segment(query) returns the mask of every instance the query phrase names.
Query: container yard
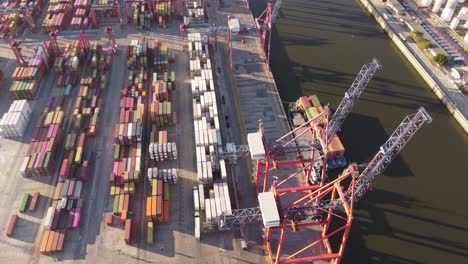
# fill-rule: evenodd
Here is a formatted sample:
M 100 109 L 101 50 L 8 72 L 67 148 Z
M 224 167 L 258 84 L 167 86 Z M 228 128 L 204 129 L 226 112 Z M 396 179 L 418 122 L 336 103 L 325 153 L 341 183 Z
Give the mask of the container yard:
M 331 217 L 324 218 L 306 205 L 282 212 L 278 204 L 294 201 L 283 188 L 305 188 L 310 191 L 339 192 L 328 185 L 327 170 L 345 167 L 345 148 L 336 133 L 341 123 L 334 123 L 333 117 L 346 114 L 337 110 L 332 117 L 327 105 L 321 105 L 317 96 L 302 97 L 292 107 L 289 126 L 268 67 L 269 51 L 260 50 L 256 31 L 263 32 L 268 21 L 260 19 L 254 31 L 252 15 L 244 8 L 242 12 L 203 1 L 124 1 L 80 0 L 76 1 L 50 1 L 38 12 L 33 7 L 42 3 L 26 3 L 30 8 L 19 13 L 31 25 L 41 25 L 43 35 L 32 30 L 14 31 L 17 39 L 34 39 L 25 46 L 11 36 L 7 42 L 12 49 L 2 48 L 6 93 L 0 99 L 2 114 L 0 126 L 1 163 L 9 167 L 0 173 L 4 185 L 0 187 L 0 207 L 9 209 L 0 211 L 6 242 L 0 248 L 6 252 L 0 259 L 6 262 L 99 261 L 103 259 L 126 262 L 197 262 L 218 263 L 232 261 L 262 263 L 275 263 L 271 240 L 276 239 L 283 245 L 283 234 L 278 238 L 277 230 L 295 230 L 299 224 L 302 238 L 319 239 L 319 224 L 329 226 Z M 253 56 L 258 72 L 232 68 L 245 58 L 245 51 Z M 223 18 L 215 6 L 236 14 L 236 18 Z M 25 22 L 11 18 L 10 29 Z M 416 116 L 430 120 L 423 108 Z M 338 201 L 346 208 L 353 198 Z M 345 172 L 338 182 L 350 177 L 351 172 Z M 264 90 L 257 90 L 258 82 L 263 82 Z M 224 25 L 217 29 L 204 23 Z M 309 216 L 315 220 L 313 224 L 305 223 Z M 299 137 L 308 142 L 307 147 L 299 142 Z M 326 243 L 319 248 L 330 250 Z M 322 196 L 315 197 L 318 205 Z M 286 199 L 278 197 L 283 191 Z M 293 249 L 284 247 L 288 254 Z M 7 10 L 15 7 L 3 5 Z

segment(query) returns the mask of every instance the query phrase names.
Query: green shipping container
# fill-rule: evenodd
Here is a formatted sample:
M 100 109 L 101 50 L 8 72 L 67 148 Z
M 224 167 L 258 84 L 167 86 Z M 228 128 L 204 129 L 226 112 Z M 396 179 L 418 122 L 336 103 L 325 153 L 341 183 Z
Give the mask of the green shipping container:
M 113 213 L 115 216 L 118 212 L 119 206 L 119 199 L 120 195 L 115 195 L 114 198 Z
M 321 104 L 319 100 L 317 95 L 314 95 L 309 97 L 312 101 L 313 105 L 317 107 L 317 106 L 321 106 Z
M 30 195 L 29 193 L 25 193 L 23 196 L 23 197 L 21 201 L 19 211 L 22 213 L 24 213 L 28 207 L 29 203 L 29 199 Z
M 154 226 L 153 222 L 148 222 L 147 229 L 147 243 L 149 244 L 153 244 L 153 242 L 154 236 L 153 238 L 154 232 Z
M 169 201 L 169 185 L 168 183 L 164 183 L 163 198 L 165 201 Z
M 119 160 L 120 149 L 120 145 L 118 144 L 114 144 L 114 160 Z

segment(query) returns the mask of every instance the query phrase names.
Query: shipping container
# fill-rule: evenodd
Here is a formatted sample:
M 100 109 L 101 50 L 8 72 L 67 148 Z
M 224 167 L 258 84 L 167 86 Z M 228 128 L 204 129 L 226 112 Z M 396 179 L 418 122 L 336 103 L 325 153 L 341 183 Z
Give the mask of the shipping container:
M 18 216 L 17 214 L 13 214 L 10 218 L 10 220 L 7 227 L 5 235 L 9 237 L 13 236 L 14 231 L 18 220 Z
M 125 222 L 125 229 L 124 240 L 126 244 L 130 244 L 131 236 L 131 229 L 132 221 L 131 219 L 127 219 Z
M 32 196 L 31 202 L 29 206 L 29 210 L 33 212 L 36 210 L 39 202 L 40 193 L 38 192 L 34 192 Z
M 21 201 L 19 211 L 22 213 L 24 213 L 28 207 L 30 199 L 30 195 L 29 193 L 25 193 L 22 198 Z

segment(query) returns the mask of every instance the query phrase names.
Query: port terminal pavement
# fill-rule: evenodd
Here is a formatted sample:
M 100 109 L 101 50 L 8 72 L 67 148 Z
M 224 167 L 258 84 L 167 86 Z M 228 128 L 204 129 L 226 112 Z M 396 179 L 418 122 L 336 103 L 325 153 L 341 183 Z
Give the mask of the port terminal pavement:
M 238 119 L 235 123 L 239 124 L 240 137 L 233 137 L 236 144 L 246 144 L 246 134 L 258 131 L 260 119 L 263 123 L 265 136 L 268 144 L 290 131 L 285 111 L 271 71 L 267 66 L 261 50 L 256 30 L 248 33 L 240 35 L 232 34 L 232 71 L 229 66 L 228 57 L 221 54 L 227 54 L 228 50 L 225 34 L 218 38 L 218 47 L 224 51 L 218 53 L 218 61 L 222 65 L 221 72 L 226 87 L 232 87 L 228 95 L 232 106 L 228 113 L 234 111 L 233 115 L 237 115 Z M 240 196 L 239 202 L 240 208 L 258 207 L 253 184 L 255 172 L 255 163 L 250 160 L 246 160 L 247 170 L 238 165 L 235 176 Z M 252 13 L 245 5 L 245 1 L 222 1 L 218 12 L 210 12 L 217 15 L 209 18 L 218 25 L 227 25 L 227 15 L 239 19 L 240 25 L 254 25 L 254 19 Z M 284 244 L 283 254 L 291 254 L 301 248 L 308 242 L 316 240 L 320 235 L 319 230 L 310 228 L 297 233 L 288 241 Z M 243 228 L 243 236 L 249 243 L 255 241 L 254 245 L 258 246 L 260 226 L 250 225 Z M 272 184 L 274 180 L 282 181 L 299 170 L 295 168 L 282 168 L 275 172 L 269 180 L 268 187 Z M 286 182 L 283 187 L 301 186 L 304 182 L 304 175 L 301 173 Z M 276 248 L 279 240 L 279 235 L 272 235 L 273 248 Z M 310 249 L 318 254 L 324 249 L 320 244 Z M 296 159 L 297 153 L 285 157 L 282 159 Z M 292 194 L 288 199 L 296 199 Z M 227 108 L 223 104 L 223 111 Z M 319 261 L 313 263 L 323 263 Z
M 384 2 L 377 0 L 360 0 L 361 3 L 376 20 L 381 27 L 385 30 L 391 39 L 429 86 L 433 90 L 435 94 L 446 106 L 449 111 L 466 132 L 468 134 L 468 96 L 453 86 L 450 82 L 441 68 L 436 66 L 432 61 L 428 53 L 422 50 L 412 39 L 408 28 L 394 16 L 388 14 L 392 14 Z M 387 19 L 382 15 L 387 14 Z M 412 19 L 407 17 L 404 19 Z

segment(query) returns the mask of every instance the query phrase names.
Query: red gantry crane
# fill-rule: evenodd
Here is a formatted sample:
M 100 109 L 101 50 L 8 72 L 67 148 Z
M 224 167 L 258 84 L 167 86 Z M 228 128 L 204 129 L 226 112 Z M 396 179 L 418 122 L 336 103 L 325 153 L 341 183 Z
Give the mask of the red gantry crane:
M 267 144 L 262 125 L 260 122 L 259 131 L 248 135 L 248 146 L 236 146 L 230 143 L 225 149 L 221 148 L 217 154 L 219 159 L 233 159 L 249 154 L 257 162 L 256 175 L 256 185 L 259 207 L 235 210 L 223 213 L 219 220 L 219 229 L 228 229 L 249 223 L 262 222 L 270 263 L 297 263 L 318 260 L 325 260 L 338 264 L 343 254 L 353 218 L 354 201 L 359 201 L 370 187 L 375 178 L 380 175 L 422 125 L 433 120 L 422 106 L 415 114 L 407 116 L 377 153 L 369 164 L 362 166 L 352 164 L 337 178 L 328 182 L 326 177 L 327 163 L 327 142 L 336 134 L 377 69 L 382 67 L 376 58 L 363 66 L 334 114 L 332 115 L 327 107 L 317 116 L 283 136 L 271 144 Z M 295 168 L 295 172 L 270 184 L 269 175 L 272 171 Z M 298 152 L 311 152 L 309 159 L 300 158 L 295 160 L 277 161 L 279 157 Z M 338 250 L 334 250 L 330 244 L 330 238 L 338 239 L 340 243 Z M 321 175 L 321 179 L 312 184 L 310 180 L 314 170 Z M 302 134 L 312 131 L 313 137 L 306 140 L 301 139 Z M 293 183 L 292 179 L 300 179 L 304 175 L 305 180 Z M 319 168 L 315 167 L 316 161 L 321 161 L 323 165 Z M 332 229 L 331 225 L 332 221 L 341 225 Z M 302 241 L 306 244 L 298 249 L 298 241 Z M 293 249 L 287 248 L 293 244 Z
M 359 166 L 353 163 L 337 178 L 323 185 L 317 185 L 286 188 L 281 188 L 279 181 L 274 181 L 269 191 L 260 193 L 258 197 L 260 207 L 234 210 L 227 212 L 223 212 L 219 220 L 219 228 L 226 230 L 249 223 L 262 222 L 265 235 L 265 240 L 270 263 L 297 263 L 324 260 L 333 263 L 339 263 L 343 255 L 353 218 L 353 213 L 355 202 L 359 201 L 370 187 L 376 177 L 380 175 L 408 142 L 424 124 L 429 123 L 433 120 L 422 106 L 416 113 L 408 116 L 404 119 L 367 165 Z M 303 241 L 306 245 L 297 249 L 297 244 L 294 250 L 285 254 L 285 249 L 288 245 L 288 240 L 296 244 Z M 338 250 L 333 250 L 329 238 L 341 236 L 341 237 Z M 308 235 L 304 241 L 302 237 L 296 238 L 304 230 L 309 231 Z M 332 221 L 343 224 L 337 227 L 331 228 Z M 323 115 L 314 119 L 320 119 Z
M 16 59 L 20 65 L 21 66 L 26 66 L 27 63 L 25 59 L 22 54 L 22 48 L 20 48 L 21 42 L 21 41 L 15 39 L 8 33 L 4 33 L 3 32 L 2 37 L 10 46 L 16 58 Z

